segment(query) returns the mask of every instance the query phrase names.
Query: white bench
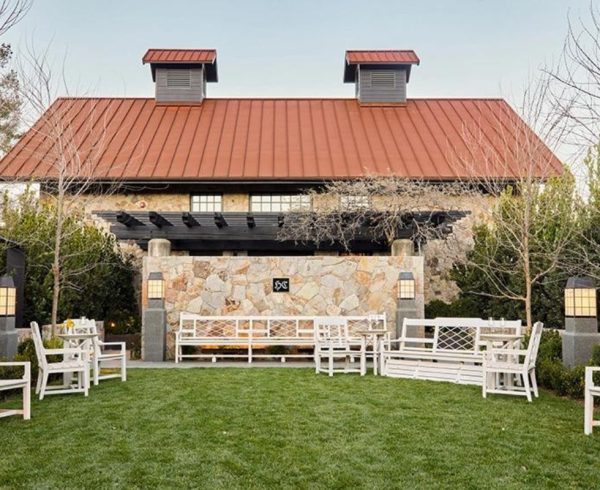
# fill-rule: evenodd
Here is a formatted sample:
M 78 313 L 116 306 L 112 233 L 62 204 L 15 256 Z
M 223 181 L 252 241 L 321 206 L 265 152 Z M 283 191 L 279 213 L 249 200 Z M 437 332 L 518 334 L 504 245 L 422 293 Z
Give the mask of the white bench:
M 175 359 L 177 363 L 186 358 L 210 358 L 214 362 L 219 358 L 246 358 L 250 364 L 254 358 L 280 358 L 283 363 L 288 358 L 313 358 L 315 342 L 315 321 L 324 316 L 203 316 L 181 312 L 179 326 L 175 336 Z M 347 321 L 351 345 L 359 347 L 361 338 L 354 332 L 371 328 L 376 329 L 387 328 L 386 315 L 328 317 L 331 318 L 342 318 Z M 207 347 L 215 350 L 219 348 L 244 349 L 244 353 L 233 354 L 221 352 L 205 353 L 183 353 L 183 347 Z M 254 350 L 261 350 L 273 346 L 281 346 L 305 348 L 307 352 L 293 354 L 255 353 Z
M 521 321 L 487 320 L 472 318 L 438 318 L 434 319 L 404 319 L 401 335 L 398 339 L 386 339 L 381 354 L 382 374 L 391 377 L 444 381 L 466 384 L 483 385 L 483 347 L 496 344 L 494 337 L 514 336 L 515 340 L 521 335 L 522 327 Z M 423 336 L 408 336 L 409 330 L 420 330 Z

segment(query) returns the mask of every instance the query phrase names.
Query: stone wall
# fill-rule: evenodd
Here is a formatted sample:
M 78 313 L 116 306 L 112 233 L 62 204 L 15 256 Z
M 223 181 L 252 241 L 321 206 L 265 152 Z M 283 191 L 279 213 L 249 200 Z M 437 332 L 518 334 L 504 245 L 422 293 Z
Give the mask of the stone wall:
M 167 341 L 169 357 L 173 356 L 173 331 L 177 329 L 180 311 L 207 315 L 364 315 L 372 313 L 387 313 L 388 325 L 393 328 L 395 320 L 398 275 L 402 271 L 411 271 L 416 279 L 417 304 L 422 316 L 423 308 L 423 257 L 332 257 L 328 256 L 298 257 L 171 257 L 144 257 L 143 277 L 147 279 L 149 272 L 162 272 L 165 279 L 166 293 L 165 304 L 167 312 L 168 332 Z M 272 280 L 276 277 L 290 277 L 290 293 L 272 293 Z M 146 298 L 144 282 L 142 298 Z

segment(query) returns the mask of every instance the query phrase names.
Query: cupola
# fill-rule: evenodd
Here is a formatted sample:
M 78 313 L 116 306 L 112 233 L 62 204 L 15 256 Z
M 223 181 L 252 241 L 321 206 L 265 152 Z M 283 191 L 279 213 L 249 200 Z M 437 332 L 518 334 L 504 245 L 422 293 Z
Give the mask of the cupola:
M 153 80 L 155 84 L 155 97 L 157 103 L 170 104 L 200 104 L 206 96 L 206 82 L 218 82 L 217 69 L 217 54 L 215 49 L 148 49 L 143 58 L 143 64 L 150 64 Z
M 413 65 L 419 65 L 420 60 L 414 51 L 410 50 L 346 50 L 344 73 L 344 83 L 355 83 L 355 94 L 361 104 L 374 104 L 378 105 L 395 104 L 405 104 L 407 99 L 406 86 L 410 78 L 411 69 Z

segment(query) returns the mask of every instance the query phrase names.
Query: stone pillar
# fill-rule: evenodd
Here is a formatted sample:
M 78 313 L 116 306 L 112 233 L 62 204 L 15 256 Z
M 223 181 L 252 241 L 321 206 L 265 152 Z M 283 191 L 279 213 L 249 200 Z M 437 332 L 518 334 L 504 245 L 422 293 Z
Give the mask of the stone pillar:
M 143 328 L 142 335 L 142 344 L 143 360 L 150 362 L 161 362 L 165 360 L 166 354 L 166 311 L 164 307 L 164 300 L 149 300 L 149 306 L 143 310 L 142 321 Z
M 414 245 L 411 239 L 397 239 L 392 242 L 391 249 L 391 256 L 410 256 L 414 255 Z
M 0 316 L 0 359 L 12 361 L 17 353 L 18 343 L 18 332 L 15 327 L 15 316 Z
M 587 364 L 592 354 L 593 347 L 600 343 L 600 335 L 598 332 L 598 323 L 596 317 L 565 317 L 565 330 L 562 337 L 562 352 L 563 362 L 566 366 L 570 367 Z
M 164 298 L 164 287 L 162 298 L 148 297 L 146 306 L 143 310 L 142 315 L 142 357 L 144 361 L 153 362 L 163 362 L 166 358 L 166 341 L 167 329 L 166 314 Z M 170 255 L 171 247 L 170 241 L 165 239 L 151 239 L 148 244 L 148 255 L 152 257 L 161 257 Z M 151 273 L 149 277 L 144 278 L 146 281 L 146 294 L 148 294 L 148 282 L 155 273 Z
M 152 257 L 156 257 L 169 256 L 171 252 L 171 243 L 169 240 L 160 238 L 155 238 L 148 241 L 148 256 Z
M 415 286 L 415 293 L 413 298 L 400 298 L 399 292 L 398 295 L 396 313 L 396 338 L 400 337 L 404 318 L 410 318 L 412 319 L 421 317 L 417 303 L 416 285 L 418 281 L 423 279 L 414 276 Z M 409 257 L 414 255 L 414 245 L 411 239 L 398 239 L 393 242 L 391 248 L 391 255 Z M 411 337 L 422 337 L 424 334 L 422 327 L 411 327 L 407 329 L 407 335 Z

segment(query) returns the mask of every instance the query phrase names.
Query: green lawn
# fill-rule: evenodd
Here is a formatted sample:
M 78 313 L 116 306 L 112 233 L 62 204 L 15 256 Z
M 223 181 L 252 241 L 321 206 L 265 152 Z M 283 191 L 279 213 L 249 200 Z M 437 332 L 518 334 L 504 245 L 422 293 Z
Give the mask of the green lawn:
M 520 398 L 494 396 L 483 401 L 479 388 L 442 383 L 344 375 L 329 378 L 307 369 L 224 369 L 131 370 L 128 383 L 110 379 L 92 390 L 88 399 L 80 395 L 55 396 L 33 403 L 33 419 L 27 423 L 15 417 L 0 419 L 0 488 L 193 488 L 437 488 L 441 487 L 484 488 L 566 487 L 600 488 L 600 433 L 590 437 L 582 435 L 583 410 L 580 404 L 544 393 L 532 405 Z

